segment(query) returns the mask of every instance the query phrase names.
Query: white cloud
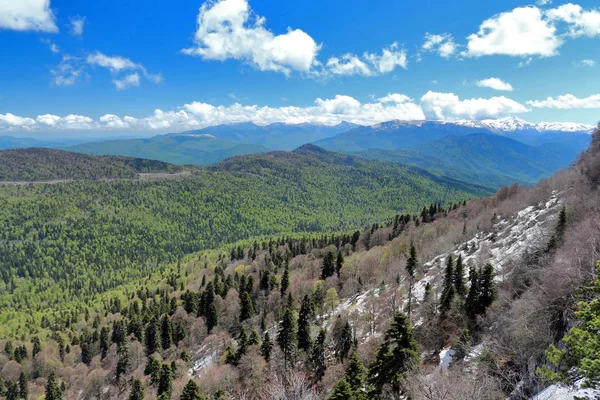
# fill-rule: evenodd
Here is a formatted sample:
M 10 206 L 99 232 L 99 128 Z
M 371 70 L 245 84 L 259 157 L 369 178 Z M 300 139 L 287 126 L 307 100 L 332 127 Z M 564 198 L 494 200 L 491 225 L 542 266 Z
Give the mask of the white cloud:
M 85 22 L 86 18 L 84 17 L 77 16 L 75 17 L 71 17 L 70 20 L 71 27 L 70 29 L 70 33 L 75 36 L 82 36 L 84 29 Z
M 391 72 L 398 67 L 406 69 L 408 64 L 407 55 L 405 49 L 398 49 L 397 43 L 393 43 L 389 48 L 383 48 L 381 54 L 377 54 L 366 52 L 360 57 L 353 54 L 347 54 L 340 57 L 331 57 L 325 65 L 325 71 L 316 74 L 322 77 L 329 75 L 338 75 L 349 76 L 353 75 L 370 76 L 374 76 Z
M 539 6 L 542 6 L 547 5 L 552 3 L 552 0 L 539 0 L 535 3 Z
M 546 14 L 549 20 L 554 21 L 562 21 L 568 24 L 568 35 L 574 37 L 586 36 L 593 37 L 600 35 L 600 10 L 594 10 L 584 11 L 580 5 L 569 3 L 547 11 Z
M 218 0 L 205 2 L 200 8 L 197 20 L 198 27 L 194 38 L 195 46 L 190 48 L 183 49 L 183 53 L 202 57 L 207 60 L 221 60 L 234 59 L 241 60 L 250 64 L 262 71 L 274 71 L 289 74 L 293 71 L 309 72 L 316 62 L 316 57 L 320 47 L 311 36 L 299 29 L 288 29 L 287 33 L 276 35 L 264 27 L 267 20 L 263 17 L 253 15 L 247 0 Z
M 2 0 L 0 3 L 0 29 L 4 29 L 20 31 L 39 31 L 53 33 L 59 32 L 55 22 L 55 17 L 53 12 L 50 8 L 50 0 Z
M 30 118 L 17 116 L 11 113 L 7 113 L 5 114 L 0 114 L 0 126 L 4 126 L 8 128 L 21 128 L 26 129 L 31 126 L 35 125 L 35 121 Z
M 395 93 L 390 93 L 386 96 L 378 99 L 379 102 L 384 103 L 391 103 L 389 102 L 398 103 L 406 103 L 411 101 L 413 100 L 409 97 L 403 94 Z
M 52 76 L 52 84 L 56 86 L 71 86 L 75 84 L 83 74 L 83 68 L 81 65 L 81 59 L 65 54 L 62 58 L 60 63 L 54 68 L 50 72 Z
M 478 33 L 468 36 L 467 50 L 462 53 L 464 56 L 475 57 L 490 55 L 528 56 L 536 55 L 546 57 L 558 54 L 558 49 L 564 42 L 557 36 L 555 26 L 549 21 L 543 18 L 542 11 L 536 7 L 520 7 L 508 12 L 502 13 L 484 21 L 481 25 Z
M 491 78 L 484 79 L 476 82 L 477 86 L 481 87 L 485 87 L 500 91 L 513 91 L 513 88 L 511 84 L 502 80 L 498 78 L 493 77 Z
M 525 67 L 526 66 L 530 65 L 534 58 L 530 57 L 525 60 L 520 62 L 519 61 L 518 67 L 521 68 Z
M 130 74 L 121 79 L 112 80 L 118 90 L 122 90 L 126 89 L 130 87 L 136 87 L 140 86 L 140 78 L 139 74 L 136 72 L 132 74 Z
M 441 120 L 454 120 L 465 119 L 472 120 L 491 119 L 514 114 L 527 112 L 530 110 L 521 104 L 513 100 L 503 96 L 499 97 L 466 99 L 462 100 L 456 95 L 452 93 L 443 93 L 428 91 L 421 99 L 421 105 L 425 114 L 428 119 Z
M 595 67 L 596 65 L 596 61 L 591 59 L 585 59 L 578 61 L 574 61 L 573 64 L 574 65 L 578 67 Z
M 108 56 L 98 51 L 94 54 L 87 55 L 86 62 L 93 66 L 99 66 L 107 68 L 112 72 L 118 72 L 124 70 L 128 70 L 137 69 L 141 67 L 139 65 L 126 58 L 118 56 Z
M 543 100 L 528 101 L 527 104 L 533 107 L 540 108 L 563 109 L 591 109 L 600 108 L 600 94 L 592 95 L 585 98 L 579 98 L 571 94 L 565 94 L 567 95 L 562 95 L 555 98 L 549 96 L 547 99 Z
M 440 56 L 444 58 L 448 58 L 457 52 L 458 46 L 454 41 L 453 36 L 447 33 L 441 34 L 434 34 L 426 33 L 425 37 L 425 41 L 422 47 L 423 50 L 437 52 Z

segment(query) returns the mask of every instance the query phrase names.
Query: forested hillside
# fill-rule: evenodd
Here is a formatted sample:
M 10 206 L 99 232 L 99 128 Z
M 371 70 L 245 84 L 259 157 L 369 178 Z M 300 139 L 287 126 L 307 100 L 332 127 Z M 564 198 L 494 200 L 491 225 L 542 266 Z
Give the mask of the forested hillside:
M 600 258 L 598 213 L 600 164 L 600 139 L 597 135 L 592 147 L 575 166 L 533 187 L 505 186 L 492 196 L 465 202 L 413 201 L 402 209 L 392 210 L 406 183 L 434 195 L 451 189 L 417 174 L 420 170 L 363 160 L 307 146 L 290 153 L 274 153 L 232 159 L 190 178 L 150 183 L 139 182 L 14 186 L 11 199 L 19 199 L 19 190 L 74 190 L 83 188 L 91 195 L 81 203 L 105 202 L 103 226 L 115 226 L 112 214 L 127 221 L 133 213 L 125 205 L 134 202 L 137 212 L 148 209 L 147 221 L 162 221 L 168 203 L 181 212 L 195 236 L 209 229 L 221 242 L 236 239 L 228 232 L 247 225 L 246 240 L 223 246 L 202 243 L 215 249 L 169 258 L 163 269 L 136 272 L 138 278 L 87 299 L 38 306 L 40 295 L 24 291 L 10 299 L 1 315 L 0 368 L 5 395 L 49 399 L 85 398 L 176 399 L 405 399 L 527 399 L 539 392 L 567 391 L 567 387 L 598 382 L 594 327 L 599 316 L 596 262 Z M 315 216 L 322 225 L 314 229 L 346 230 L 351 223 L 363 228 L 339 233 L 284 233 L 299 225 L 294 215 Z M 183 243 L 185 224 L 171 224 L 163 237 L 153 230 L 146 233 L 156 239 L 148 248 L 159 249 L 170 243 Z M 198 210 L 198 220 L 183 204 L 208 205 L 217 198 L 221 219 L 209 226 L 196 225 L 217 214 Z M 285 234 L 257 238 L 253 233 L 252 217 Z M 80 276 L 91 276 L 84 267 L 102 259 L 95 248 L 78 253 L 94 257 L 81 262 Z M 67 270 L 62 260 L 54 268 L 59 288 Z M 31 234 L 23 243 L 38 245 L 24 254 L 37 254 L 42 246 Z M 384 192 L 375 205 L 367 200 L 377 191 Z M 131 242 L 123 248 L 142 250 L 141 241 Z M 597 391 L 579 389 L 577 395 L 599 395 Z M 186 186 L 186 195 L 179 201 L 178 185 Z M 84 208 L 82 214 L 102 213 Z M 111 258 L 117 246 L 103 256 Z
M 345 231 L 407 211 L 416 212 L 422 204 L 431 202 L 452 203 L 487 193 L 485 189 L 454 181 L 435 178 L 420 170 L 397 165 L 372 162 L 313 149 L 233 159 L 210 170 L 197 170 L 194 175 L 156 181 L 119 180 L 115 181 L 82 181 L 24 185 L 5 184 L 0 189 L 0 200 L 4 205 L 0 210 L 0 303 L 4 313 L 13 308 L 37 309 L 72 299 L 84 299 L 91 295 L 144 276 L 189 253 L 246 238 L 279 233 Z M 49 169 L 61 167 L 45 159 Z
M 195 168 L 172 165 L 160 161 L 120 156 L 95 156 L 44 148 L 28 148 L 26 149 L 13 149 L 0 151 L 0 181 L 23 182 L 61 180 L 87 180 L 110 179 L 136 179 L 140 173 L 175 173 Z

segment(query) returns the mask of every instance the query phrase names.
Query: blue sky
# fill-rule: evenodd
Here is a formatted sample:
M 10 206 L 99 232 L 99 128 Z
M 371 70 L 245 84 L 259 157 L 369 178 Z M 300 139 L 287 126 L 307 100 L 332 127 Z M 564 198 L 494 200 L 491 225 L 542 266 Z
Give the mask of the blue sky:
M 35 136 L 70 134 L 91 136 L 146 135 L 249 120 L 263 124 L 277 121 L 334 123 L 344 120 L 367 124 L 393 119 L 488 119 L 516 116 L 532 122 L 565 121 L 593 124 L 600 119 L 600 11 L 596 1 L 563 2 L 543 0 L 533 3 L 514 1 L 339 1 L 307 0 L 300 2 L 264 0 L 177 1 L 173 2 L 105 0 L 101 2 L 53 0 L 23 0 L 19 2 L 0 1 L 0 131 L 8 135 Z

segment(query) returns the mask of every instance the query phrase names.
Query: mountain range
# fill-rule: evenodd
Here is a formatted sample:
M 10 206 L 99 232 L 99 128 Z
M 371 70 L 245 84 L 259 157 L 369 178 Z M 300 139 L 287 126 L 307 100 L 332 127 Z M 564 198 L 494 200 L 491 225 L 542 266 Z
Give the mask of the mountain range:
M 72 144 L 5 137 L 0 138 L 0 148 L 27 147 L 48 147 L 95 155 L 115 155 L 158 160 L 174 164 L 210 165 L 234 156 L 265 153 L 275 150 L 291 150 L 309 142 L 330 151 L 353 154 L 365 158 L 406 164 L 428 170 L 437 176 L 445 176 L 491 187 L 497 187 L 515 182 L 534 183 L 562 168 L 568 167 L 589 144 L 592 126 L 572 123 L 530 123 L 521 119 L 512 117 L 495 120 L 445 122 L 437 121 L 390 121 L 368 126 L 360 126 L 345 122 L 332 126 L 313 124 L 291 124 L 276 123 L 264 126 L 249 122 L 209 127 L 197 130 L 159 135 L 150 138 L 118 139 Z

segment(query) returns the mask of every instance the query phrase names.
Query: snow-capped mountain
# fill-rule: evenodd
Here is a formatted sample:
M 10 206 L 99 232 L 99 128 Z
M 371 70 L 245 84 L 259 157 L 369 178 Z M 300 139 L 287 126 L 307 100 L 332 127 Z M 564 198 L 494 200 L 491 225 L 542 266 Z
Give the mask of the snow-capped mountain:
M 550 122 L 532 123 L 517 117 L 505 117 L 507 118 L 480 120 L 482 121 L 474 121 L 466 120 L 453 122 L 456 124 L 464 126 L 482 128 L 490 130 L 497 133 L 521 131 L 554 132 L 568 132 L 591 133 L 595 126 L 590 125 L 575 123 Z

